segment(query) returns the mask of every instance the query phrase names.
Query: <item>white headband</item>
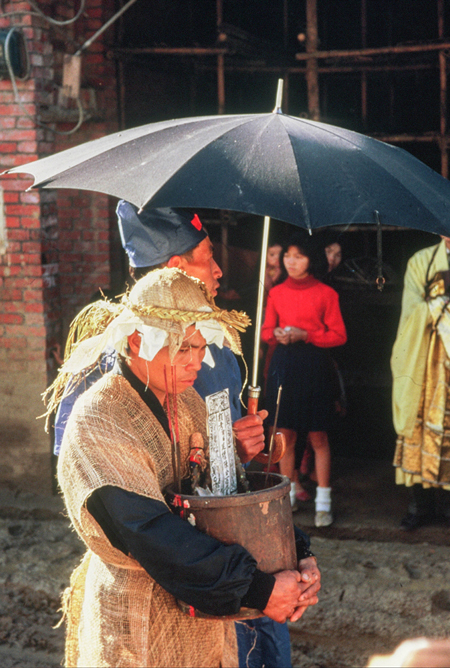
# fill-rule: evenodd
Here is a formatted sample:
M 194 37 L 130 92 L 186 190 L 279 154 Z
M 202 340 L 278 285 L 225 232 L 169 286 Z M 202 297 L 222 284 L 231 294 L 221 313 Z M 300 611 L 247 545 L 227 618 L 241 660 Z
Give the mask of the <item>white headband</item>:
M 122 313 L 110 323 L 102 334 L 81 342 L 64 366 L 65 371 L 75 373 L 81 368 L 86 368 L 95 362 L 103 351 L 108 347 L 115 348 L 119 354 L 126 356 L 128 343 L 128 337 L 136 331 L 142 333 L 139 355 L 142 359 L 151 361 L 160 350 L 169 343 L 169 333 L 165 330 L 153 326 L 145 325 L 140 317 L 125 308 Z M 224 341 L 224 332 L 218 321 L 212 319 L 198 322 L 194 321 L 186 324 L 184 331 L 192 324 L 198 329 L 208 345 L 213 343 L 222 349 Z M 203 361 L 211 367 L 215 366 L 214 360 L 208 348 Z M 208 306 L 202 306 L 198 310 L 204 312 L 210 312 L 213 310 Z

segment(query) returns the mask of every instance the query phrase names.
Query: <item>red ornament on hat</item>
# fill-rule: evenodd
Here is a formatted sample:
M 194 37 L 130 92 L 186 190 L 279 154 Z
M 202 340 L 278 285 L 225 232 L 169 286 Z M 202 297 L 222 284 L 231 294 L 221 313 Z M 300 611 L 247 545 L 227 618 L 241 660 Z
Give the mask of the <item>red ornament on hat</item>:
M 200 231 L 202 228 L 202 224 L 197 214 L 196 213 L 191 221 L 191 224 L 198 230 Z

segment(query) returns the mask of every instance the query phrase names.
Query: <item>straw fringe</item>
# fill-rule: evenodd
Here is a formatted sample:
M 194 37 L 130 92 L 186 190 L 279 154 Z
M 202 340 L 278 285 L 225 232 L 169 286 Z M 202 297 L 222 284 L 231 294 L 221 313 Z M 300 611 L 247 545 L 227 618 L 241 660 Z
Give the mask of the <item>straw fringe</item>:
M 195 311 L 191 311 L 155 306 L 144 307 L 133 304 L 125 297 L 124 302 L 127 308 L 135 314 L 144 317 L 155 317 L 159 319 L 180 322 L 185 324 L 194 321 L 199 322 L 213 319 L 223 323 L 239 331 L 244 332 L 246 328 L 251 324 L 251 320 L 244 312 L 230 311 L 223 310 L 216 306 L 212 312 Z
M 65 348 L 64 361 L 66 363 L 82 341 L 103 333 L 112 320 L 123 310 L 123 305 L 111 302 L 105 298 L 83 308 L 71 323 Z M 60 369 L 56 378 L 50 386 L 46 389 L 42 395 L 43 402 L 47 409 L 39 418 L 46 417 L 45 430 L 49 432 L 50 417 L 57 409 L 70 380 L 72 393 L 89 373 L 99 366 L 97 362 L 76 375 L 64 370 L 64 364 Z
M 243 332 L 251 323 L 250 318 L 243 312 L 224 310 L 216 306 L 214 300 L 204 284 L 197 279 L 190 277 L 199 287 L 208 304 L 212 310 L 210 312 L 172 308 L 160 306 L 143 306 L 132 301 L 129 296 L 129 291 L 123 295 L 120 303 L 112 302 L 105 298 L 83 308 L 71 323 L 65 348 L 64 363 L 60 368 L 57 377 L 42 395 L 43 401 L 47 410 L 40 417 L 45 417 L 45 431 L 49 432 L 51 415 L 56 411 L 65 393 L 71 393 L 97 368 L 101 370 L 99 359 L 77 373 L 64 369 L 67 363 L 82 342 L 104 333 L 109 324 L 127 309 L 139 317 L 157 319 L 170 322 L 177 322 L 182 325 L 192 322 L 203 322 L 209 320 L 216 320 L 226 332 L 226 338 L 233 353 L 243 357 L 242 347 L 238 331 Z M 246 380 L 242 388 L 246 385 L 248 372 L 246 366 Z M 178 269 L 180 274 L 188 275 Z M 240 398 L 242 404 L 242 390 Z

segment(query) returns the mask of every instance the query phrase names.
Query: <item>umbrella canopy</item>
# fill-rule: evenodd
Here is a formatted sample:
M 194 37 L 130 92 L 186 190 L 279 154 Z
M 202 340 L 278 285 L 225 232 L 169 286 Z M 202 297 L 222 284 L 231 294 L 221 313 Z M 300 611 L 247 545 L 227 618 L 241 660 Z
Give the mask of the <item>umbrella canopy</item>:
M 381 224 L 414 228 L 450 236 L 450 182 L 404 150 L 348 130 L 279 113 L 201 117 L 186 118 L 145 125 L 101 138 L 35 162 L 12 169 L 9 173 L 27 172 L 35 177 L 34 187 L 84 189 L 102 192 L 131 202 L 139 207 L 180 207 L 226 209 L 267 216 L 311 229 L 325 226 L 372 223 L 377 210 Z

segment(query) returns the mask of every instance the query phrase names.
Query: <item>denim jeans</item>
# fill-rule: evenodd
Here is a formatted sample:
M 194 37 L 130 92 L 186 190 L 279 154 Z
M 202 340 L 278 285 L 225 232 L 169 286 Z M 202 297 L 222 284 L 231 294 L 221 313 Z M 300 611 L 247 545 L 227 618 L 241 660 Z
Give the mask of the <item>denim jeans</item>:
M 292 668 L 291 659 L 289 630 L 286 623 L 282 624 L 276 622 L 267 617 L 263 617 L 236 623 L 239 663 L 239 668 Z

